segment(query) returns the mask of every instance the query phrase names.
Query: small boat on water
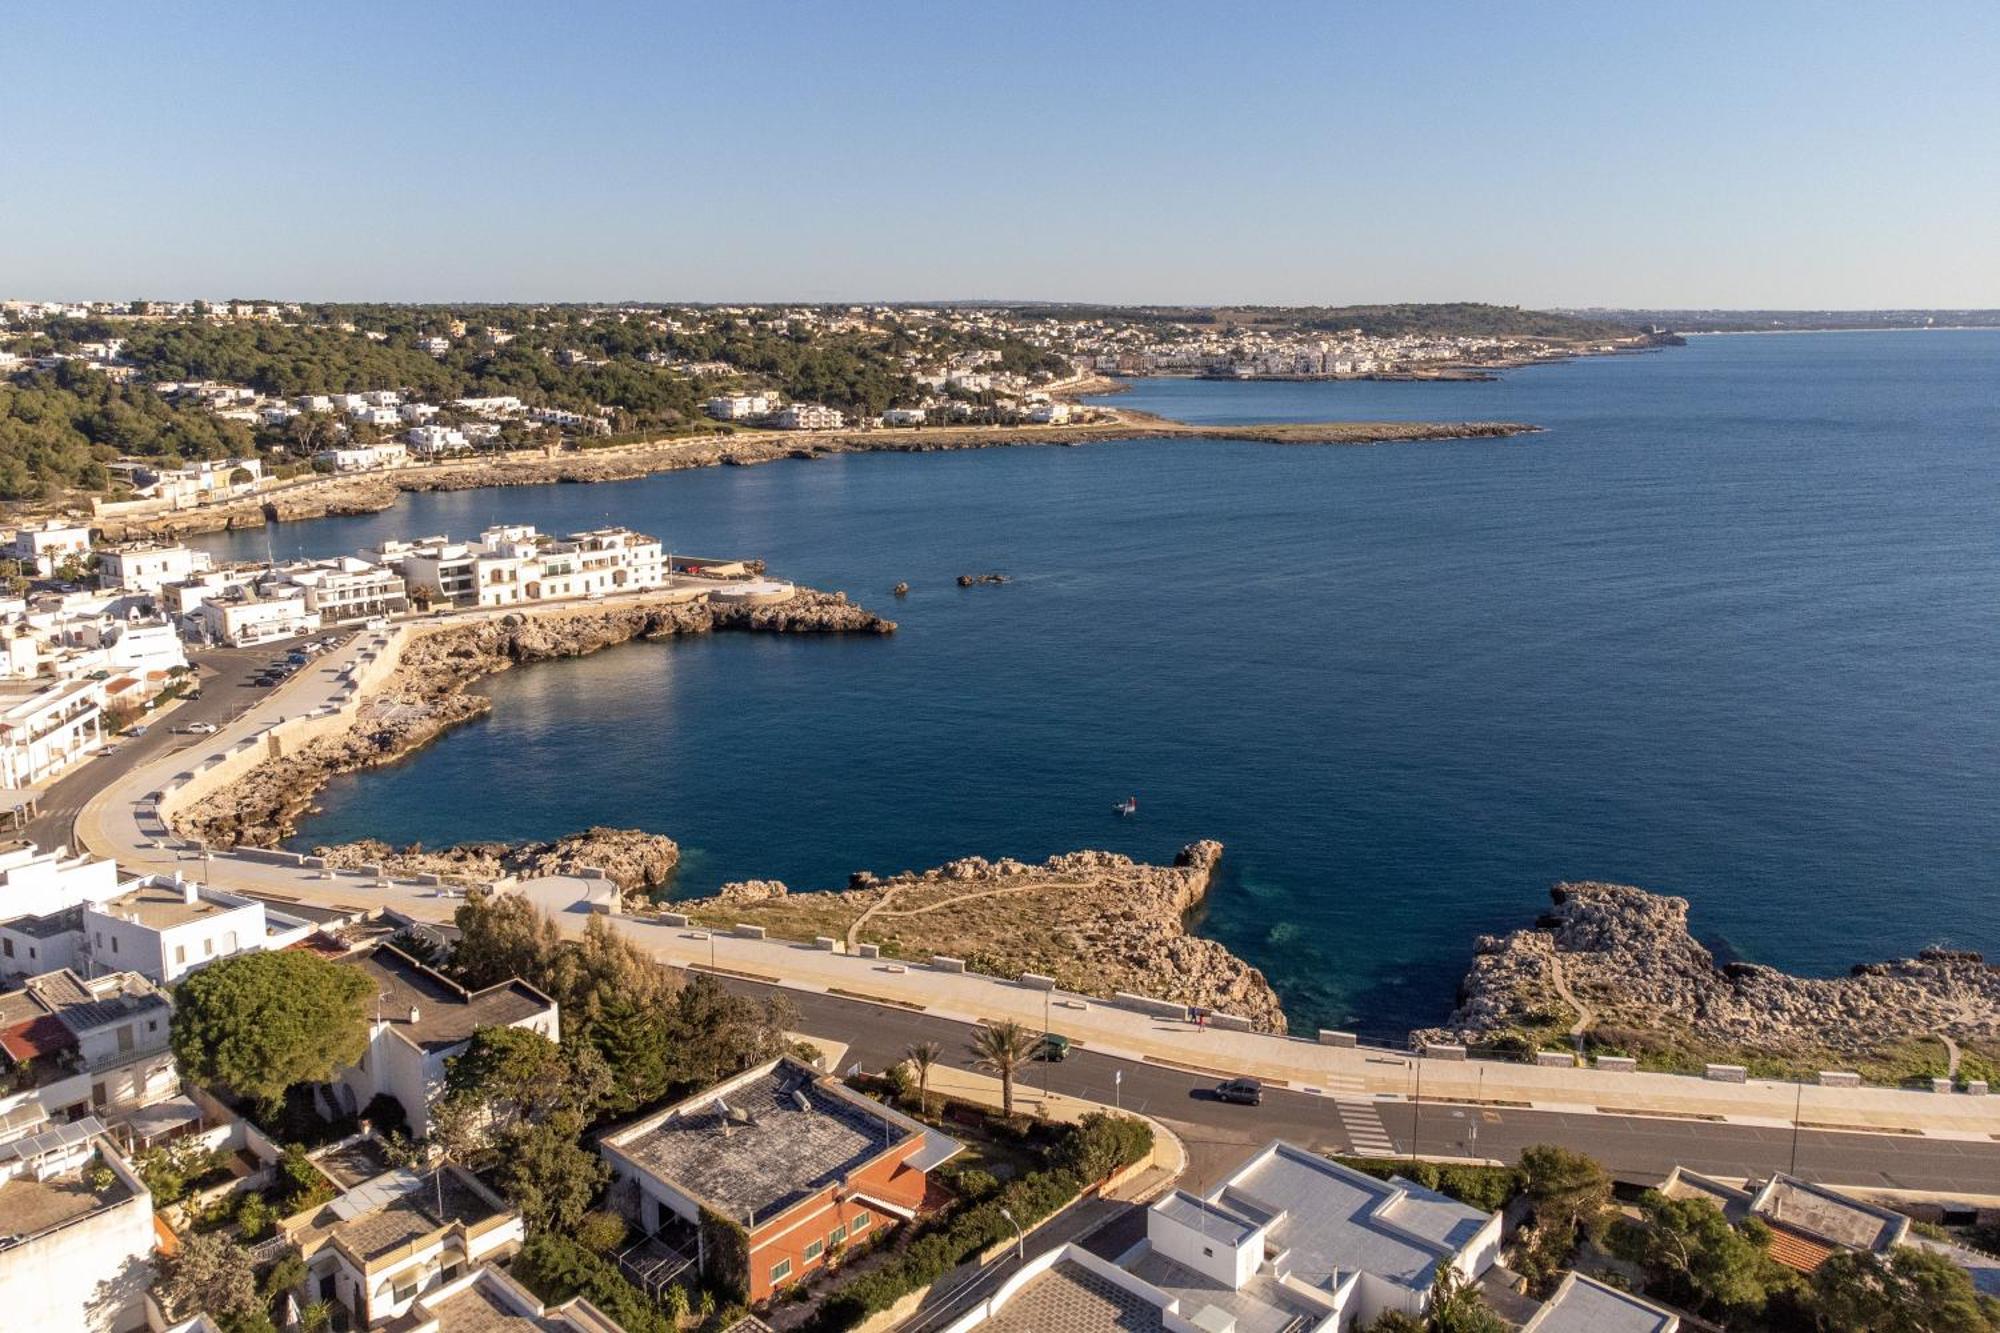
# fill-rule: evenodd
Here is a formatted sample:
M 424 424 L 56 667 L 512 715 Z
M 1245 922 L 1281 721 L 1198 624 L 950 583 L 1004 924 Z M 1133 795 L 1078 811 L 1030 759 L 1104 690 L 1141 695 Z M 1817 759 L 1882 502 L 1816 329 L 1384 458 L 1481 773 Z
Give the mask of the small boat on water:
M 1128 817 L 1136 814 L 1138 810 L 1138 802 L 1136 796 L 1128 796 L 1124 801 L 1114 806 L 1114 812 L 1123 817 Z

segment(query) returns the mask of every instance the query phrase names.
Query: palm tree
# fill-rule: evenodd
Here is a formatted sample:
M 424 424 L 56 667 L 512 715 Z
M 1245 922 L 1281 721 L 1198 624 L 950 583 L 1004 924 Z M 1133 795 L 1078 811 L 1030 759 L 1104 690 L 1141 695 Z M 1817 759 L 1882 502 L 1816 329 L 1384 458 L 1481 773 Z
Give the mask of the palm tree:
M 906 1049 L 906 1058 L 914 1068 L 918 1079 L 920 1114 L 929 1114 L 928 1095 L 928 1082 L 932 1068 L 942 1062 L 944 1053 L 941 1045 L 934 1041 L 924 1041 L 913 1044 Z
M 1011 1117 L 1013 1113 L 1013 1084 L 1015 1077 L 1033 1058 L 1038 1038 L 1018 1023 L 1008 1021 L 981 1028 L 970 1043 L 977 1067 L 997 1075 L 1002 1083 L 1003 1113 Z

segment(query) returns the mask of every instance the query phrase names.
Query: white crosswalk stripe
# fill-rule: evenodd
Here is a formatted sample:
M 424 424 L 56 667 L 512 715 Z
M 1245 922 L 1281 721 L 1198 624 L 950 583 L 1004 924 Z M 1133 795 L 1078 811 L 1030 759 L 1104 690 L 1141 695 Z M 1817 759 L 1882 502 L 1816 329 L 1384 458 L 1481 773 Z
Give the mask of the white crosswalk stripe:
M 1355 1154 L 1365 1156 L 1395 1156 L 1397 1149 L 1387 1131 L 1374 1103 L 1336 1099 L 1335 1107 L 1350 1141 L 1351 1149 Z

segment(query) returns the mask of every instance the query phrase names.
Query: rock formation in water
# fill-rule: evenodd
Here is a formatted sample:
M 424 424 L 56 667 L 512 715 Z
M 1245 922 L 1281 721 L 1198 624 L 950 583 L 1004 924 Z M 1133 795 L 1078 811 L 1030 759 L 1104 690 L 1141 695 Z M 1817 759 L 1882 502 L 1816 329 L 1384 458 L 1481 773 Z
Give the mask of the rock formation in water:
M 1552 889 L 1553 909 L 1535 928 L 1480 938 L 1455 1011 L 1442 1027 L 1415 1034 L 1420 1039 L 1483 1042 L 1521 1031 L 1549 1033 L 1581 1021 L 1595 1040 L 1640 1054 L 1658 1050 L 1770 1055 L 1778 1058 L 1879 1060 L 1901 1044 L 1946 1034 L 1957 1042 L 2000 1043 L 2000 971 L 1970 952 L 1930 949 L 1911 959 L 1858 965 L 1842 978 L 1804 978 L 1752 963 L 1722 963 L 1690 934 L 1688 900 L 1605 883 L 1564 883 Z

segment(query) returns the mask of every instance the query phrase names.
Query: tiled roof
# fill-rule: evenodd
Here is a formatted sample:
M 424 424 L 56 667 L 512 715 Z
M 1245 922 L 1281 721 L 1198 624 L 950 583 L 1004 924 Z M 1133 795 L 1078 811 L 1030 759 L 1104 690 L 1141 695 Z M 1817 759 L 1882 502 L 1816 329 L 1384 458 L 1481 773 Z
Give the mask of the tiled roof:
M 547 1011 L 554 1003 L 523 981 L 514 980 L 479 991 L 469 991 L 390 946 L 383 945 L 348 962 L 366 973 L 382 998 L 380 1016 L 405 1037 L 428 1049 L 441 1049 L 468 1040 L 479 1028 L 514 1025 Z M 417 1010 L 417 1022 L 409 1022 L 410 1010 Z
M 1771 1257 L 1786 1266 L 1805 1273 L 1812 1273 L 1837 1251 L 1836 1247 L 1778 1223 L 1773 1223 L 1770 1227 L 1772 1235 L 1769 1247 Z
M 999 1311 L 980 1325 L 981 1333 L 1155 1333 L 1166 1328 L 1161 1308 L 1137 1294 L 1066 1258 L 1056 1263 L 1016 1293 Z

